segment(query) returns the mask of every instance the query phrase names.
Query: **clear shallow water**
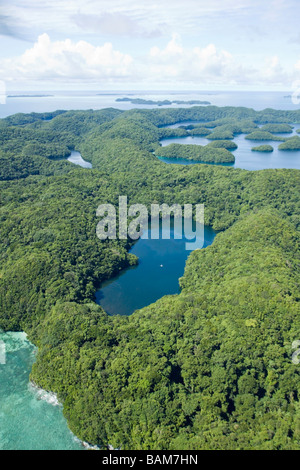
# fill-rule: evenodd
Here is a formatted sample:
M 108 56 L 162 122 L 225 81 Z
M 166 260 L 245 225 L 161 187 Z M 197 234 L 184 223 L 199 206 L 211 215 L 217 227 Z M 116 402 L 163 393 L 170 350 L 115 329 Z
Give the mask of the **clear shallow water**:
M 174 239 L 174 227 L 171 228 L 171 238 L 167 240 L 160 239 L 156 240 L 140 238 L 130 252 L 134 254 L 139 258 L 139 264 L 126 270 L 114 279 L 104 284 L 96 294 L 96 302 L 101 305 L 108 314 L 113 315 L 117 314 L 126 315 L 130 315 L 136 310 L 149 305 L 165 295 L 177 294 L 180 292 L 179 285 L 179 279 L 183 274 L 186 260 L 190 252 L 185 249 L 186 239 Z M 213 241 L 216 234 L 210 227 L 204 227 L 204 247 L 210 245 Z
M 267 169 L 285 168 L 288 169 L 300 169 L 300 151 L 282 151 L 278 150 L 278 146 L 282 143 L 279 141 L 252 141 L 245 139 L 245 133 L 234 137 L 233 141 L 238 145 L 237 149 L 231 151 L 235 157 L 235 164 L 222 164 L 222 166 L 229 166 L 235 168 L 239 168 L 252 171 Z M 189 145 L 206 145 L 211 141 L 203 137 L 193 136 L 187 136 L 189 137 L 171 138 L 161 140 L 161 145 L 166 146 L 173 143 Z M 159 159 L 169 164 L 183 164 L 187 165 L 199 163 L 200 162 L 181 159 L 173 159 L 161 158 Z M 250 149 L 257 146 L 264 145 L 268 144 L 275 148 L 273 152 L 254 152 Z M 293 134 L 274 134 L 274 135 L 286 138 L 297 135 L 296 130 L 300 128 L 300 124 L 294 124 Z M 171 127 L 178 127 L 184 123 L 178 123 Z
M 81 442 L 75 438 L 68 428 L 67 424 L 62 412 L 62 407 L 58 403 L 55 396 L 33 387 L 29 381 L 29 375 L 35 359 L 36 348 L 26 339 L 25 333 L 4 333 L 0 331 L 0 341 L 3 349 L 4 343 L 6 364 L 0 363 L 0 450 L 84 450 Z

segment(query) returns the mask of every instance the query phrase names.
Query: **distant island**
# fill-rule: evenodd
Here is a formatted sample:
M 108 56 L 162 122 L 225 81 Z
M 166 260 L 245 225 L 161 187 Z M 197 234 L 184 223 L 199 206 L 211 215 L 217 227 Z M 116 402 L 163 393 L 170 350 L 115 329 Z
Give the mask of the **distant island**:
M 42 94 L 40 95 L 9 95 L 6 97 L 11 98 L 34 98 L 51 97 L 55 95 L 46 94 Z
M 274 148 L 270 145 L 259 145 L 261 146 L 254 147 L 251 149 L 252 151 L 261 152 L 273 152 L 274 150 Z
M 207 101 L 193 100 L 186 101 L 176 100 L 171 101 L 169 100 L 156 101 L 143 99 L 139 98 L 131 98 L 125 97 L 123 98 L 118 98 L 117 97 L 116 102 L 131 102 L 132 104 L 143 105 L 151 105 L 164 106 L 168 105 L 177 104 L 182 105 L 180 104 L 191 105 L 210 105 L 211 103 Z

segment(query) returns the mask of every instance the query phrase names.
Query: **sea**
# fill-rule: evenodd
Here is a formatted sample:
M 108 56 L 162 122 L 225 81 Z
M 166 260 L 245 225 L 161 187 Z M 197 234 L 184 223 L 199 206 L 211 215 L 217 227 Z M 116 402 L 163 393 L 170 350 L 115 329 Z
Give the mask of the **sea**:
M 193 100 L 206 101 L 216 106 L 239 106 L 252 108 L 258 111 L 268 108 L 284 110 L 293 110 L 300 109 L 300 101 L 291 92 L 240 91 L 140 91 L 103 91 L 99 90 L 87 91 L 22 91 L 18 90 L 7 93 L 6 99 L 1 99 L 6 102 L 0 105 L 0 119 L 16 113 L 47 112 L 58 110 L 77 110 L 113 108 L 124 110 L 143 108 L 149 109 L 158 107 L 155 105 L 138 105 L 134 104 L 129 101 L 117 101 L 118 99 L 127 98 L 133 99 L 140 98 L 147 100 L 157 101 L 161 100 L 178 101 L 188 101 Z M 185 105 L 173 103 L 170 107 L 186 107 L 191 105 Z M 167 106 L 161 106 L 162 109 Z

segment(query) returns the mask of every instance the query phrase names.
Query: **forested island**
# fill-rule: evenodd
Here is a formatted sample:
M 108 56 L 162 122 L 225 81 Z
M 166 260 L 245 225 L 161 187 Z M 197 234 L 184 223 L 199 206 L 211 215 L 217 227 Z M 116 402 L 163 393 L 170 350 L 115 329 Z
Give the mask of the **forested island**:
M 159 148 L 155 150 L 155 154 L 160 157 L 167 158 L 183 159 L 202 162 L 205 163 L 235 163 L 235 158 L 232 153 L 228 151 L 225 147 L 219 146 L 221 147 L 206 145 L 208 146 L 174 144 L 170 144 L 170 145 Z
M 261 145 L 259 146 L 254 147 L 250 150 L 254 151 L 259 152 L 273 152 L 274 150 L 274 148 L 270 145 Z
M 279 137 L 267 131 L 258 129 L 260 130 L 256 130 L 246 136 L 244 139 L 256 141 L 254 140 L 263 141 L 263 140 L 270 141 L 285 141 L 285 138 Z
M 298 136 L 287 138 L 285 142 L 279 145 L 278 149 L 281 150 L 300 150 L 300 137 Z
M 287 124 L 280 124 L 278 123 L 274 124 L 270 123 L 261 127 L 260 130 L 272 133 L 291 133 L 293 132 L 293 128 L 291 125 Z
M 229 112 L 228 116 L 215 119 L 211 120 L 207 119 L 203 119 L 201 123 L 190 124 L 186 125 L 182 125 L 179 127 L 191 131 L 203 131 L 203 136 L 206 128 L 208 132 L 210 129 L 225 130 L 231 131 L 230 132 L 235 135 L 243 133 L 247 134 L 258 128 L 258 124 L 251 119 L 243 118 L 245 119 L 236 117 L 234 112 Z M 235 108 L 231 108 L 232 111 Z M 275 119 L 272 116 L 271 119 Z M 247 116 L 247 113 L 244 114 Z
M 212 141 L 208 144 L 206 146 L 207 148 L 224 149 L 231 150 L 235 150 L 239 147 L 238 146 L 235 142 L 228 140 L 215 140 L 217 141 Z
M 38 98 L 49 97 L 53 97 L 53 95 L 45 94 L 40 95 L 36 94 L 31 94 L 29 95 L 9 95 L 6 97 L 11 98 Z
M 185 100 L 187 101 L 179 100 L 160 100 L 156 101 L 152 100 L 148 100 L 140 98 L 131 98 L 125 97 L 123 98 L 118 98 L 117 97 L 116 102 L 130 102 L 131 104 L 140 105 L 147 105 L 168 106 L 173 104 L 184 105 L 210 105 L 211 103 L 207 101 L 195 100 Z
M 208 128 L 202 127 L 190 126 L 190 129 L 186 128 L 186 132 L 189 132 L 190 135 L 195 136 L 207 137 L 208 135 L 212 133 L 212 131 Z
M 258 125 L 300 123 L 300 111 L 283 111 L 209 106 L 186 108 L 143 109 L 126 111 L 114 109 L 19 115 L 0 120 L 0 214 L 1 226 L 0 249 L 0 327 L 7 331 L 24 331 L 39 349 L 30 379 L 40 387 L 57 394 L 70 428 L 77 437 L 100 448 L 183 450 L 205 449 L 224 450 L 299 450 L 300 365 L 292 361 L 293 342 L 300 339 L 299 282 L 299 196 L 300 170 L 277 170 L 249 171 L 217 165 L 166 165 L 152 154 L 158 149 L 164 126 L 198 120 L 217 132 L 218 137 L 254 130 Z M 167 296 L 127 317 L 107 315 L 95 301 L 95 293 L 102 283 L 138 261 L 129 251 L 133 243 L 129 240 L 100 241 L 96 235 L 96 208 L 104 202 L 117 205 L 119 194 L 127 195 L 131 203 L 141 203 L 150 208 L 153 201 L 162 204 L 204 203 L 205 207 L 205 223 L 219 232 L 211 246 L 191 253 L 180 281 L 181 294 Z M 52 157 L 65 155 L 75 147 L 94 168 L 88 171 Z

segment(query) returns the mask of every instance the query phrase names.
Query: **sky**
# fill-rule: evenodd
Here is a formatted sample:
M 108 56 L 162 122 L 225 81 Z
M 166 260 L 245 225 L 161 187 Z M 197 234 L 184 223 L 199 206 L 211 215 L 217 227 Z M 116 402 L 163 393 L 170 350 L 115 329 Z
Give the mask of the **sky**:
M 0 81 L 9 89 L 48 89 L 93 89 L 101 87 L 106 90 L 126 89 L 161 90 L 246 89 L 265 90 L 292 90 L 300 86 L 300 0 L 102 0 L 0 0 Z

